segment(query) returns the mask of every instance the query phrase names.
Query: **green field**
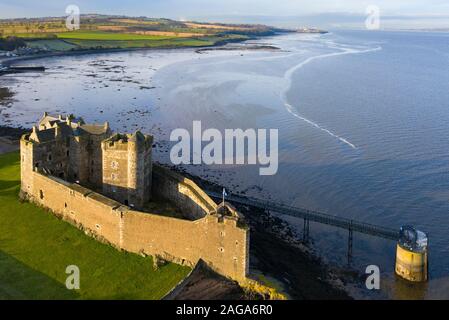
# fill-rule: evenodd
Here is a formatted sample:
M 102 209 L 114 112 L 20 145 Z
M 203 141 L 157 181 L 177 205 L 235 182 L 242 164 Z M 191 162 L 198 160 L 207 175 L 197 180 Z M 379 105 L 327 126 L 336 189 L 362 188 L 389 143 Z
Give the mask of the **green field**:
M 259 25 L 232 25 L 184 22 L 165 19 L 137 18 L 101 15 L 86 15 L 81 17 L 80 29 L 75 31 L 68 31 L 64 18 L 8 19 L 0 21 L 0 50 L 10 51 L 27 46 L 34 53 L 41 52 L 87 50 L 121 48 L 161 48 L 210 46 L 227 41 L 246 40 L 253 36 L 274 34 L 275 28 Z
M 55 39 L 50 39 L 46 40 L 25 41 L 28 47 L 33 48 L 44 49 L 54 51 L 65 51 L 74 50 L 78 48 L 77 45 L 61 40 Z
M 0 299 L 160 299 L 183 278 L 187 275 L 191 269 L 174 264 L 168 264 L 154 272 L 151 257 L 144 258 L 135 254 L 120 252 L 110 246 L 95 241 L 73 226 L 58 219 L 46 211 L 32 204 L 20 202 L 18 196 L 20 181 L 19 152 L 0 155 Z M 80 270 L 80 290 L 69 291 L 65 286 L 66 276 L 65 270 L 68 265 L 77 265 Z
M 214 41 L 206 39 L 176 38 L 175 39 L 161 40 L 147 40 L 125 41 L 94 40 L 84 40 L 76 39 L 64 40 L 54 39 L 25 41 L 28 47 L 42 49 L 53 51 L 67 51 L 93 49 L 103 49 L 150 48 L 184 47 L 190 47 L 211 46 L 216 42 Z
M 153 48 L 176 47 L 185 47 L 190 46 L 194 47 L 203 46 L 209 46 L 215 43 L 206 39 L 205 40 L 184 38 L 172 38 L 174 39 L 158 40 L 143 40 L 121 41 L 97 40 L 82 40 L 78 39 L 66 40 L 75 45 L 81 49 L 99 49 L 122 48 Z
M 53 51 L 64 51 L 90 49 L 137 48 L 156 48 L 179 47 L 192 47 L 211 46 L 220 41 L 248 40 L 248 37 L 244 35 L 234 35 L 191 37 L 175 37 L 128 34 L 101 32 L 81 32 L 68 32 L 55 34 L 56 38 L 52 38 L 45 35 L 33 34 L 24 35 L 23 38 L 28 47 Z
M 121 41 L 126 40 L 130 41 L 147 40 L 163 40 L 174 39 L 178 37 L 170 36 L 149 35 L 133 34 L 122 33 L 104 32 L 80 31 L 73 31 L 69 32 L 57 33 L 55 34 L 58 38 L 63 39 L 95 40 Z

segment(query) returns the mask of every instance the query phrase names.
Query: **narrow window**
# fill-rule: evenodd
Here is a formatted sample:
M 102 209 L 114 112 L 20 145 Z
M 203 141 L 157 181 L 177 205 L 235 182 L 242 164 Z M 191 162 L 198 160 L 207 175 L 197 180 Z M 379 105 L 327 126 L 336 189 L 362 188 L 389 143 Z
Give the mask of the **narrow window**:
M 39 191 L 39 196 L 42 201 L 44 199 L 44 195 L 42 190 Z
M 69 157 L 69 150 L 67 150 L 66 153 L 67 157 Z
M 50 153 L 48 156 L 48 161 L 51 161 L 52 160 L 52 156 Z

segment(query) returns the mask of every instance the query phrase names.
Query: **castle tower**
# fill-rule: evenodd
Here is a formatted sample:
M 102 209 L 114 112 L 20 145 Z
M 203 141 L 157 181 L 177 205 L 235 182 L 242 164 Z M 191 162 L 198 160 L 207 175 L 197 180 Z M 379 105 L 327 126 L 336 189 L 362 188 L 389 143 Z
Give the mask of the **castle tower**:
M 102 168 L 101 141 L 110 137 L 112 133 L 108 123 L 102 124 L 85 124 L 82 118 L 76 118 L 72 116 L 64 116 L 60 115 L 54 116 L 44 113 L 37 125 L 33 127 L 32 132 L 23 136 L 21 140 L 21 159 L 22 191 L 26 193 L 33 189 L 32 175 L 28 174 L 36 170 L 62 179 L 79 183 L 97 189 L 102 189 Z
M 117 134 L 102 142 L 103 172 L 103 193 L 111 198 L 137 209 L 142 208 L 150 199 L 151 194 L 152 164 L 151 153 L 153 140 L 153 136 L 144 135 L 139 131 L 130 135 L 123 135 Z
M 29 193 L 34 189 L 33 182 L 33 175 L 29 173 L 34 171 L 34 165 L 33 148 L 34 146 L 32 142 L 28 140 L 30 134 L 24 134 L 20 141 L 20 151 L 21 173 L 21 193 L 25 194 Z M 38 129 L 34 125 L 33 132 L 34 132 Z

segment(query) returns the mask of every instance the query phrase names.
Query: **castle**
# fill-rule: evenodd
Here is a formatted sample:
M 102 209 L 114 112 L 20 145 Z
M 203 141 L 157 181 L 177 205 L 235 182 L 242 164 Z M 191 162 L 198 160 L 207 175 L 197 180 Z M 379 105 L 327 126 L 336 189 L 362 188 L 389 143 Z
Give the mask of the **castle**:
M 49 209 L 56 215 L 76 225 L 87 233 L 120 249 L 135 253 L 151 255 L 157 259 L 193 266 L 201 259 L 220 274 L 240 282 L 246 281 L 249 267 L 249 230 L 240 214 L 230 204 L 218 205 L 211 199 L 195 183 L 170 170 L 152 163 L 153 137 L 137 131 L 133 134 L 114 134 L 108 124 L 86 124 L 83 119 L 72 116 L 50 116 L 46 112 L 31 133 L 23 135 L 20 142 L 21 158 L 21 197 Z

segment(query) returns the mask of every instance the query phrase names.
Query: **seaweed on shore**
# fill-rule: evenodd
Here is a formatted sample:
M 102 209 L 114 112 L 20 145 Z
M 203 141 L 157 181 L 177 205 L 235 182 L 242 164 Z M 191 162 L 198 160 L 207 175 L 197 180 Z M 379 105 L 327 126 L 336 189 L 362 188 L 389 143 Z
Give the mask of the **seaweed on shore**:
M 9 88 L 5 87 L 0 87 L 0 105 L 5 106 L 9 106 L 7 105 L 11 102 L 14 95 L 14 94 Z

